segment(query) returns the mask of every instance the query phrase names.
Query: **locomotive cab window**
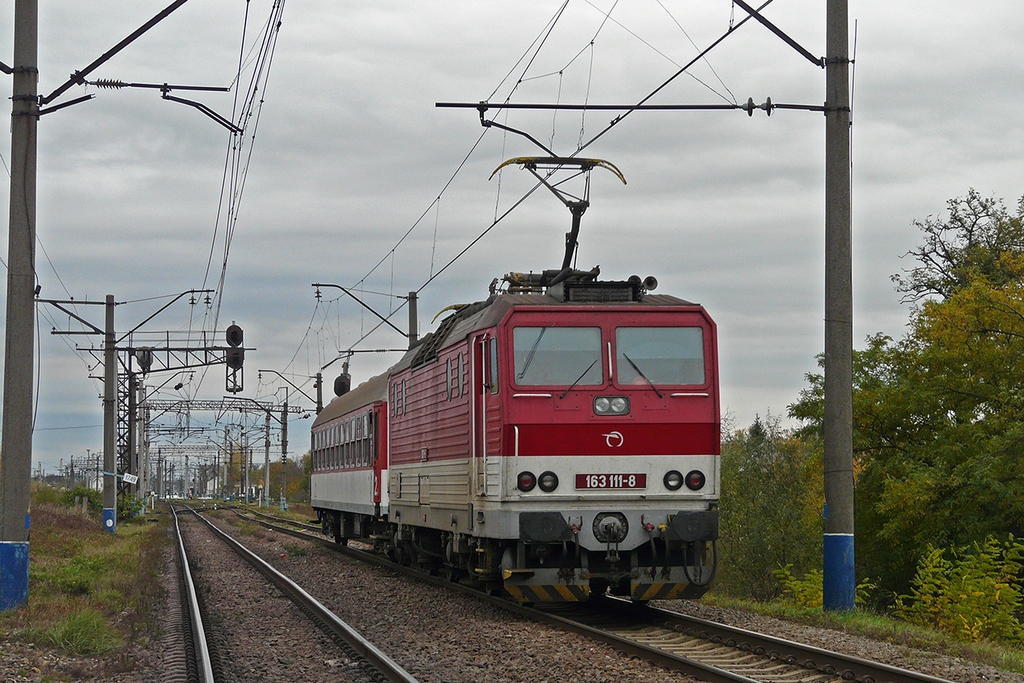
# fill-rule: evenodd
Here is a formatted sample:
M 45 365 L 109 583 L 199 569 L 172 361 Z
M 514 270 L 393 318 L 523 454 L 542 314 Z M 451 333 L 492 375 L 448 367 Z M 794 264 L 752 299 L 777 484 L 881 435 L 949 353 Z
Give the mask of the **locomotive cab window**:
M 616 376 L 618 385 L 644 385 L 649 383 L 657 385 L 703 385 L 705 380 L 704 340 L 702 327 L 618 327 L 616 331 Z
M 596 327 L 516 327 L 513 332 L 514 382 L 520 386 L 537 386 L 602 385 L 604 381 L 601 347 L 601 329 Z

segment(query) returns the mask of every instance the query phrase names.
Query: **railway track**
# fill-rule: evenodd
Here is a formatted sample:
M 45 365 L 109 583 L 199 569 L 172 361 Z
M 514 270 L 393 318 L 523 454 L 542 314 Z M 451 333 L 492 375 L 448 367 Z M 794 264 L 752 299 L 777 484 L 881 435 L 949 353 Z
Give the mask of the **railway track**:
M 196 520 L 273 585 L 333 641 L 343 648 L 350 658 L 357 658 L 366 664 L 352 680 L 385 681 L 391 683 L 418 683 L 417 679 L 303 589 L 190 507 L 175 509 L 172 505 L 185 596 L 183 600 L 188 606 L 186 619 L 184 648 L 188 662 L 188 682 L 217 683 L 232 679 L 219 664 L 210 635 L 216 627 L 211 627 L 201 606 L 186 548 L 178 513 L 182 511 Z M 223 624 L 226 616 L 220 615 L 217 619 Z M 264 652 L 255 656 L 265 656 Z
M 614 598 L 597 598 L 585 603 L 563 603 L 540 607 L 527 607 L 392 563 L 379 555 L 335 544 L 322 536 L 280 525 L 275 522 L 304 527 L 313 527 L 261 513 L 258 519 L 250 518 L 266 528 L 310 541 L 342 553 L 433 583 L 468 592 L 527 618 L 590 637 L 627 653 L 707 681 L 735 683 L 841 683 L 845 681 L 860 683 L 952 683 L 944 679 L 765 635 Z
M 584 603 L 554 605 L 541 610 L 547 615 L 564 619 L 567 628 L 592 634 L 608 643 L 620 638 L 626 647 L 636 647 L 635 654 L 667 653 L 669 663 L 678 657 L 697 664 L 691 673 L 716 681 L 789 681 L 795 683 L 822 683 L 848 681 L 863 683 L 952 683 L 943 679 L 754 632 L 749 631 L 611 597 L 603 597 Z

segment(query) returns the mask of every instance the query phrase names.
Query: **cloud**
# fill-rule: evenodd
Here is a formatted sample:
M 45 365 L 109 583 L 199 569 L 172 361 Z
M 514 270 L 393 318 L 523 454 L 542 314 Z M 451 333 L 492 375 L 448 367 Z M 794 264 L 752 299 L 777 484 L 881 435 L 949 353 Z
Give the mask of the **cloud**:
M 375 322 L 350 299 L 315 299 L 311 282 L 358 283 L 387 311 L 424 283 L 532 187 L 532 178 L 514 166 L 487 180 L 503 159 L 539 151 L 522 137 L 482 129 L 475 109 L 436 109 L 435 102 L 503 101 L 619 103 L 638 102 L 698 52 L 744 15 L 728 3 L 572 3 L 547 35 L 559 3 L 399 2 L 383 4 L 313 1 L 286 6 L 254 146 L 239 159 L 249 170 L 232 222 L 221 186 L 232 140 L 226 130 L 191 107 L 161 100 L 156 90 L 73 88 L 66 97 L 92 92 L 96 99 L 40 119 L 38 233 L 60 281 L 40 253 L 37 269 L 44 296 L 138 301 L 117 309 L 119 330 L 139 323 L 177 292 L 219 282 L 226 230 L 233 229 L 218 327 L 237 319 L 255 350 L 246 359 L 246 395 L 268 397 L 282 384 L 254 378 L 259 367 L 288 372 L 308 391 L 308 377 L 358 340 Z M 767 117 L 761 112 L 633 112 L 583 151 L 622 168 L 629 185 L 595 171 L 581 237 L 580 266 L 600 264 L 607 277 L 655 274 L 662 291 L 702 302 L 719 324 L 724 406 L 742 427 L 768 408 L 779 415 L 795 398 L 822 345 L 824 127 L 822 114 L 780 110 Z M 880 331 L 899 336 L 907 319 L 888 277 L 909 265 L 898 258 L 919 240 L 912 221 L 944 210 L 946 200 L 973 188 L 1014 201 L 1023 193 L 1024 140 L 1018 28 L 1024 21 L 1024 5 L 998 0 L 983 11 L 953 2 L 870 3 L 853 1 L 849 15 L 858 23 L 853 141 L 855 339 Z M 269 1 L 187 4 L 91 76 L 137 82 L 230 85 L 238 65 L 244 12 L 250 10 L 246 50 L 269 13 Z M 764 102 L 821 105 L 825 74 L 755 22 L 748 22 L 699 63 L 651 100 L 660 103 Z M 559 264 L 570 214 L 548 192 L 538 190 L 420 293 L 420 332 L 444 305 L 485 298 L 490 280 L 512 270 L 539 270 Z M 97 2 L 43 7 L 40 28 L 40 92 L 48 92 L 160 10 L 162 3 Z M 43 324 L 38 426 L 96 424 L 102 409 L 84 362 Z M 614 112 L 488 112 L 504 124 L 526 131 L 561 153 L 569 153 L 610 124 Z M 774 3 L 765 10 L 769 18 L 814 54 L 824 53 L 824 7 Z M 61 458 L 98 446 L 77 430 L 37 432 L 35 459 L 53 469 Z M 150 331 L 210 328 L 213 312 L 178 303 L 146 325 Z M 386 368 L 397 356 L 372 353 L 351 360 L 356 382 Z M 218 366 L 186 386 L 183 391 L 213 399 L 224 394 Z M 236 106 L 235 93 L 179 93 L 228 117 Z M 361 342 L 366 349 L 402 346 L 401 337 L 388 331 Z M 306 449 L 304 426 L 289 433 L 294 452 Z M 11 45 L 11 25 L 2 24 L 0 45 Z M 8 102 L 10 81 L 2 78 L 0 96 Z M 0 11 L 13 15 L 13 1 L 0 0 Z

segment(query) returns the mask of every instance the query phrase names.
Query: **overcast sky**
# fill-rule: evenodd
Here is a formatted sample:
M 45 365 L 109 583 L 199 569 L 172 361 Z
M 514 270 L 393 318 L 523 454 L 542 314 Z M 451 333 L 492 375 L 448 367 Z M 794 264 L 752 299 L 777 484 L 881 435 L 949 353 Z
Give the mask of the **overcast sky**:
M 40 118 L 37 271 L 43 298 L 117 301 L 116 329 L 126 333 L 185 289 L 217 288 L 219 308 L 179 301 L 141 328 L 150 333 L 244 326 L 247 347 L 244 397 L 283 399 L 280 380 L 257 369 L 276 369 L 312 395 L 309 377 L 345 350 L 399 348 L 403 338 L 382 330 L 360 341 L 375 321 L 337 290 L 325 289 L 319 303 L 310 284 L 324 281 L 398 296 L 420 288 L 532 188 L 531 176 L 513 166 L 488 179 L 504 158 L 541 153 L 526 138 L 481 128 L 476 110 L 435 108 L 436 102 L 631 103 L 641 100 L 745 16 L 727 0 L 570 0 L 561 14 L 562 0 L 366 2 L 293 0 L 284 8 L 269 75 L 236 156 L 229 131 L 192 107 L 161 100 L 156 90 L 75 86 L 54 104 L 88 93 L 97 98 Z M 718 323 L 723 411 L 740 428 L 768 412 L 784 416 L 823 347 L 824 117 L 818 112 L 633 112 L 583 152 L 620 168 L 629 184 L 595 170 L 576 264 L 613 279 L 654 274 L 663 292 L 702 303 Z M 853 126 L 855 340 L 859 347 L 869 334 L 903 335 L 908 314 L 889 278 L 910 264 L 899 257 L 920 240 L 912 221 L 945 212 L 946 201 L 974 189 L 1013 205 L 1024 192 L 1024 2 L 999 0 L 980 5 L 946 0 L 850 1 L 851 35 L 856 31 Z M 88 78 L 232 87 L 232 93 L 173 92 L 231 118 L 253 74 L 252 45 L 271 13 L 271 0 L 192 0 Z M 717 104 L 747 101 L 821 105 L 825 72 L 751 20 L 651 100 L 660 104 Z M 51 307 L 39 306 L 39 390 L 33 460 L 49 471 L 102 445 L 101 368 L 82 348 L 100 344 L 93 336 L 51 336 L 50 328 L 78 329 Z M 495 276 L 559 266 L 570 213 L 549 193 L 538 190 L 420 292 L 420 335 L 445 305 L 481 300 Z M 163 8 L 164 1 L 44 2 L 40 18 L 40 94 L 49 93 Z M 614 113 L 511 111 L 497 118 L 566 156 L 606 128 Z M 775 0 L 763 13 L 815 56 L 825 53 L 825 2 Z M 163 398 L 224 396 L 224 367 L 193 375 L 154 374 L 146 380 Z M 355 384 L 385 369 L 399 354 L 357 354 L 351 368 Z M 11 64 L 13 0 L 0 0 L 0 61 Z M 293 455 L 308 449 L 308 423 L 293 415 L 288 437 Z M 194 412 L 187 426 L 223 425 L 233 417 Z M 244 184 L 221 190 L 231 167 L 245 168 Z M 401 300 L 370 294 L 366 301 L 386 312 Z M 6 175 L 10 153 L 9 127 L 4 125 L 0 145 Z M 102 326 L 102 307 L 81 307 L 80 313 Z M 10 76 L 1 76 L 0 93 L 9 107 Z M 325 370 L 327 399 L 339 361 Z M 249 15 L 244 54 L 239 58 L 247 4 Z M 3 191 L 0 204 L 6 217 L 10 192 Z

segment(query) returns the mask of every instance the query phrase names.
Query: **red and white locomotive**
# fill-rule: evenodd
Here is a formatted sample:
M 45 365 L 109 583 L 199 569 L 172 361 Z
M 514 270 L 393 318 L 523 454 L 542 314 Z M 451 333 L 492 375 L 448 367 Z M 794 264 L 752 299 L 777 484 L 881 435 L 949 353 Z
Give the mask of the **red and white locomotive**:
M 649 293 L 654 280 L 599 281 L 596 270 L 506 275 L 507 289 L 452 313 L 389 370 L 330 402 L 313 423 L 311 497 L 325 533 L 341 543 L 353 538 L 370 542 L 400 561 L 507 592 L 521 602 L 586 600 L 594 592 L 628 596 L 634 600 L 702 596 L 715 573 L 718 524 L 720 425 L 716 327 L 702 306 L 674 297 Z

